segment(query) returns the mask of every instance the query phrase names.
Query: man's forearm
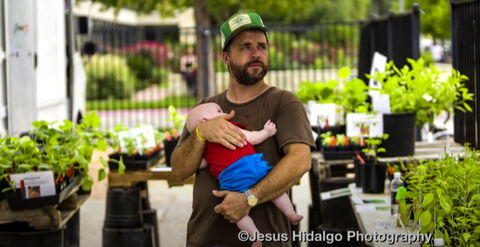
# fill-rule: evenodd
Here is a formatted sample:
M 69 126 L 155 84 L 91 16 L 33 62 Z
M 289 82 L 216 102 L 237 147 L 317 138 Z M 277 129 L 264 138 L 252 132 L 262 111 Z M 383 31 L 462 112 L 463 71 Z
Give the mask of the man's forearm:
M 192 133 L 183 144 L 179 146 L 173 151 L 171 159 L 171 164 L 173 176 L 179 181 L 182 181 L 193 175 L 198 169 L 202 159 L 205 147 L 206 142 L 201 140 L 195 136 L 195 133 Z
M 263 203 L 272 200 L 288 190 L 298 182 L 306 172 L 310 171 L 311 161 L 311 156 L 310 147 L 305 144 L 289 144 L 287 154 L 260 182 L 251 189 L 252 194 L 256 196 L 259 200 L 259 203 Z

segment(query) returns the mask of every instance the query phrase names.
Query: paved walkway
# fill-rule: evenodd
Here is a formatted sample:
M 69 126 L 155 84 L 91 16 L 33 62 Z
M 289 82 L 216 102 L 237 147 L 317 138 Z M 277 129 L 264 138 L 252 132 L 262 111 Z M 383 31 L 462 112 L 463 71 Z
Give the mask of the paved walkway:
M 168 188 L 167 181 L 148 181 L 151 207 L 157 210 L 157 215 L 159 226 L 161 247 L 184 247 L 185 243 L 187 223 L 191 213 L 192 193 L 194 186 L 190 185 Z M 91 196 L 80 209 L 80 247 L 102 247 L 102 233 L 103 223 L 105 216 L 107 181 L 105 180 L 100 182 L 95 182 Z M 305 216 L 300 225 L 300 231 L 307 231 L 308 225 L 308 219 L 307 210 L 311 200 L 309 186 L 308 174 L 305 174 L 300 183 L 293 188 L 293 202 L 296 204 L 298 213 Z M 107 152 L 103 153 L 95 152 L 89 172 L 94 179 L 96 181 L 98 172 L 101 167 L 99 160 L 100 155 L 107 159 L 108 157 Z M 300 247 L 306 247 L 307 243 L 303 243 Z

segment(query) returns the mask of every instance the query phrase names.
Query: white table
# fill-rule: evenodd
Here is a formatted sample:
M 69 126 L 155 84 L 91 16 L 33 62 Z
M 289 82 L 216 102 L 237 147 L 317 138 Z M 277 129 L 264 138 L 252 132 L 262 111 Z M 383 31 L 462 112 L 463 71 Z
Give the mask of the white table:
M 378 241 L 366 242 L 367 245 L 375 247 L 400 246 L 416 246 L 420 247 L 421 243 L 417 240 L 410 245 L 408 241 L 403 243 L 401 237 L 392 245 L 388 243 L 388 238 L 393 239 L 395 235 L 409 237 L 409 235 L 418 236 L 418 228 L 414 232 L 410 232 L 411 226 L 405 228 L 409 231 L 407 232 L 401 227 L 390 229 L 378 229 L 375 224 L 375 220 L 380 220 L 391 221 L 397 219 L 391 215 L 390 210 L 374 211 L 375 212 L 358 211 L 353 199 L 355 198 L 364 199 L 385 199 L 386 202 L 390 202 L 390 193 L 388 188 L 387 193 L 381 194 L 365 194 L 360 191 L 356 191 L 355 184 L 348 186 L 353 189 L 350 199 L 353 208 L 361 231 L 365 237 L 368 235 L 373 237 L 376 235 Z M 373 206 L 391 206 L 389 204 L 367 204 Z M 382 239 L 384 236 L 385 240 Z

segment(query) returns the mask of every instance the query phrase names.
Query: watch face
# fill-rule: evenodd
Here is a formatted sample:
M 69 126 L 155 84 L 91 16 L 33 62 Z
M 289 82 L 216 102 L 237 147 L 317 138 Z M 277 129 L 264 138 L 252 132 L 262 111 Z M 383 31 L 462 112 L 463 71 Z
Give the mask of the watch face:
M 249 197 L 248 199 L 248 203 L 250 206 L 254 206 L 256 205 L 258 200 L 257 198 L 252 196 L 253 197 Z

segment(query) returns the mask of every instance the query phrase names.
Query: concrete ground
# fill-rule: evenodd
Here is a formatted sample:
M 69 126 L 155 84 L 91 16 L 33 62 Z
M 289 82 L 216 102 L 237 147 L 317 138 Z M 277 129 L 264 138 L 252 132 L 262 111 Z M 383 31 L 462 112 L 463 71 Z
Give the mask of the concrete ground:
M 161 247 L 185 247 L 187 223 L 191 213 L 192 193 L 193 189 L 193 185 L 187 185 L 169 188 L 167 181 L 148 181 L 151 208 L 157 210 L 158 225 L 160 236 Z M 80 213 L 80 247 L 102 247 L 102 229 L 105 216 L 107 181 L 96 182 L 98 170 L 102 167 L 99 161 L 100 155 L 107 159 L 109 152 L 102 153 L 95 152 L 89 172 L 94 179 L 95 183 L 90 198 L 81 206 Z M 305 217 L 300 224 L 300 231 L 307 231 L 308 227 L 308 206 L 311 201 L 308 174 L 305 174 L 300 183 L 293 188 L 293 202 L 296 204 L 298 213 Z M 307 243 L 302 243 L 300 247 L 306 247 Z

